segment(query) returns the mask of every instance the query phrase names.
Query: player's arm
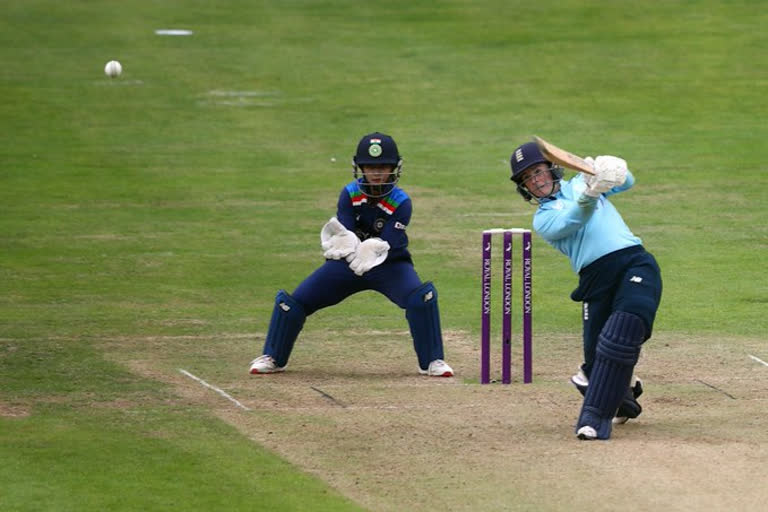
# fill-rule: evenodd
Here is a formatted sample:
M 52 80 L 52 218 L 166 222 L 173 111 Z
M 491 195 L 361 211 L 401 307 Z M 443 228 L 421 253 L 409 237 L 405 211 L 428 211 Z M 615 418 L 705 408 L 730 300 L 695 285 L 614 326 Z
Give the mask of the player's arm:
M 391 217 L 387 222 L 382 230 L 380 237 L 384 241 L 388 242 L 392 251 L 406 248 L 408 244 L 408 240 L 406 232 L 406 228 L 410 222 L 412 214 L 412 203 L 410 198 L 399 205 Z
M 348 192 L 347 192 L 346 188 L 342 189 L 342 190 L 337 203 L 337 210 L 336 217 L 341 224 L 347 229 L 354 232 L 356 227 L 354 208 Z
M 566 205 L 561 209 L 539 209 L 534 216 L 533 223 L 534 230 L 546 240 L 557 240 L 568 236 L 576 232 L 587 223 L 592 216 L 595 210 L 595 203 L 584 206 L 578 202 L 570 201 L 563 201 L 560 203 Z

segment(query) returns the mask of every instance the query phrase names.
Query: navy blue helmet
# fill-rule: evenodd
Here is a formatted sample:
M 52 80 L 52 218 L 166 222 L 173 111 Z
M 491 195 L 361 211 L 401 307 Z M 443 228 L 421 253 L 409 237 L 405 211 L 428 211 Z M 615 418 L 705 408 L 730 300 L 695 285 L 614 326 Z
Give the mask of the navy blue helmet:
M 367 196 L 377 198 L 384 197 L 389 194 L 399 180 L 402 168 L 402 160 L 395 142 L 391 136 L 378 132 L 364 135 L 359 142 L 353 160 L 353 176 L 360 181 L 361 188 Z M 391 172 L 385 184 L 370 184 L 361 168 L 367 165 L 391 165 Z
M 535 142 L 528 142 L 518 147 L 512 154 L 510 158 L 511 171 L 512 171 L 510 179 L 517 184 L 517 190 L 526 201 L 531 201 L 536 198 L 529 191 L 525 185 L 521 180 L 521 176 L 524 171 L 532 166 L 541 163 L 546 163 L 551 171 L 553 179 L 553 192 L 556 185 L 562 178 L 564 173 L 562 167 L 557 166 L 545 158 Z

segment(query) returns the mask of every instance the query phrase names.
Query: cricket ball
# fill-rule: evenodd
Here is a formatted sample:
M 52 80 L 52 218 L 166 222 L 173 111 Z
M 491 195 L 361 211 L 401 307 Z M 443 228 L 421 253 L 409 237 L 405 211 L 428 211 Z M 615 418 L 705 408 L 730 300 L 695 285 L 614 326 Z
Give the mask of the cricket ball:
M 107 76 L 111 78 L 114 78 L 118 76 L 122 73 L 122 68 L 121 63 L 115 60 L 110 60 L 105 66 L 104 71 Z

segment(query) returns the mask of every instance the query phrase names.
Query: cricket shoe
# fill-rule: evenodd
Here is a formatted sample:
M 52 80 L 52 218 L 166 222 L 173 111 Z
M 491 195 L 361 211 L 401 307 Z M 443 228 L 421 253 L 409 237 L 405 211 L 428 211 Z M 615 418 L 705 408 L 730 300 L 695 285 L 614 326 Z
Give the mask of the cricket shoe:
M 437 377 L 452 377 L 454 374 L 453 370 L 446 362 L 441 359 L 437 359 L 430 362 L 427 370 L 419 369 L 419 374 Z
M 633 375 L 628 392 L 621 403 L 615 416 L 612 421 L 614 425 L 619 425 L 627 423 L 631 419 L 637 418 L 642 413 L 642 407 L 636 399 L 643 394 L 642 380 Z M 571 377 L 571 382 L 584 397 L 585 397 L 589 382 L 584 372 L 580 368 L 579 372 Z
M 629 419 L 637 418 L 642 412 L 642 408 L 637 399 L 643 392 L 642 380 L 633 375 L 629 390 L 628 391 L 617 411 L 616 416 L 612 419 L 614 425 L 619 425 L 627 423 Z
M 585 396 L 589 384 L 588 379 L 581 368 L 579 372 L 571 377 L 571 382 L 583 396 Z
M 253 360 L 250 367 L 249 374 L 264 374 L 282 372 L 285 370 L 285 366 L 281 367 L 277 366 L 276 361 L 270 356 L 265 354 Z
M 597 432 L 593 427 L 589 426 L 584 426 L 579 428 L 577 432 L 577 437 L 582 440 L 593 440 L 597 439 Z

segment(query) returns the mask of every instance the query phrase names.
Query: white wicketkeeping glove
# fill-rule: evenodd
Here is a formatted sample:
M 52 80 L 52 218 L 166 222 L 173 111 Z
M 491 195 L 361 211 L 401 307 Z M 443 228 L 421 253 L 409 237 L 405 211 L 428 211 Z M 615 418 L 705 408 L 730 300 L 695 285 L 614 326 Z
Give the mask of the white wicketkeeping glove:
M 594 166 L 596 174 L 592 176 L 586 176 L 585 180 L 587 187 L 584 193 L 589 196 L 595 198 L 617 186 L 621 185 L 626 181 L 627 167 L 626 161 L 620 158 L 611 156 L 598 156 L 594 161 Z
M 323 227 L 321 231 L 321 246 L 324 251 L 324 258 L 337 260 L 348 257 L 354 253 L 360 243 L 359 239 L 353 232 L 348 230 L 338 221 L 336 217 L 332 217 Z
M 354 258 L 349 262 L 349 267 L 356 275 L 361 276 L 366 272 L 385 261 L 387 257 L 390 246 L 387 242 L 379 238 L 370 238 L 360 243 L 355 253 Z

